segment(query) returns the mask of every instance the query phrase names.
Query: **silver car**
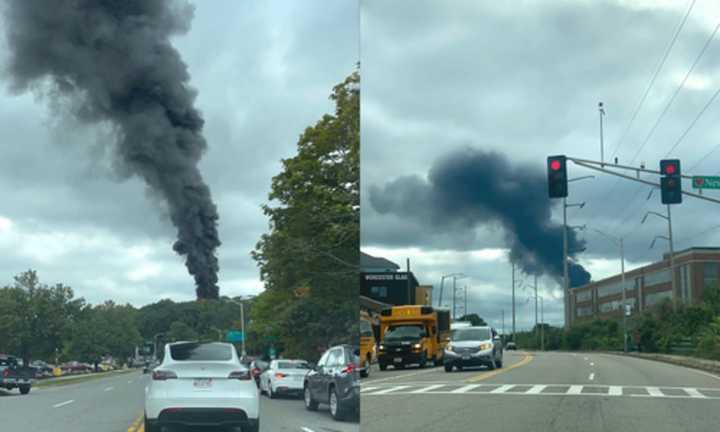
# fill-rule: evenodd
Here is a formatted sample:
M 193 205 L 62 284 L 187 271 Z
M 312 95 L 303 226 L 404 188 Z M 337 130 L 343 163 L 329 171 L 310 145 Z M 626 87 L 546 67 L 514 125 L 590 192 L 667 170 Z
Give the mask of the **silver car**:
M 490 327 L 467 327 L 465 328 L 459 328 L 453 331 L 450 341 L 445 349 L 444 356 L 444 367 L 446 372 L 450 372 L 455 368 L 461 370 L 465 367 L 482 366 L 486 366 L 491 370 L 502 367 L 503 361 L 503 350 L 502 343 L 495 330 Z

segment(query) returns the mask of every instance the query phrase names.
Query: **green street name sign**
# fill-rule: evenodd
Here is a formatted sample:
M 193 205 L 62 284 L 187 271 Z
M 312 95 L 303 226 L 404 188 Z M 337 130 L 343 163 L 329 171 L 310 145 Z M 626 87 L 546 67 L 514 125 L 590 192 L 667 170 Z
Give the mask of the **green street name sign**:
M 693 176 L 692 183 L 692 187 L 696 189 L 720 189 L 720 176 Z
M 231 342 L 242 342 L 244 339 L 244 335 L 242 331 L 236 330 L 231 330 L 227 332 L 226 337 L 226 341 Z

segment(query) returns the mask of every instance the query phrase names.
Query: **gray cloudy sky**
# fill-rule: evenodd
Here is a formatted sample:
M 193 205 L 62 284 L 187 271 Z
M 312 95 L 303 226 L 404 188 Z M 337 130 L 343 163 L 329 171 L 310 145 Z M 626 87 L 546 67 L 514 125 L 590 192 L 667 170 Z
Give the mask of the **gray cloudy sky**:
M 514 164 L 529 164 L 544 174 L 546 156 L 560 154 L 599 160 L 598 101 L 605 102 L 605 154 L 627 164 L 644 162 L 653 170 L 666 155 L 681 158 L 685 174 L 720 174 L 720 124 L 712 120 L 720 114 L 720 100 L 712 103 L 671 153 L 668 153 L 720 87 L 720 34 L 713 40 L 651 135 L 651 130 L 720 20 L 720 6 L 714 0 L 697 0 L 687 20 L 634 121 L 630 121 L 655 70 L 687 10 L 689 1 L 533 1 L 495 2 L 423 0 L 363 0 L 361 8 L 361 46 L 363 70 L 362 129 L 362 242 L 365 252 L 390 258 L 402 265 L 409 256 L 421 282 L 439 286 L 442 274 L 462 271 L 470 277 L 457 282 L 459 286 L 470 285 L 468 308 L 500 326 L 501 310 L 505 309 L 506 329 L 510 324 L 511 267 L 507 261 L 503 232 L 495 223 L 471 228 L 464 224 L 448 225 L 391 213 L 380 214 L 370 203 L 370 190 L 400 177 L 416 175 L 425 180 L 435 159 L 466 146 L 503 153 Z M 658 217 L 639 224 L 646 210 L 664 212 L 657 192 L 647 201 L 649 187 L 599 174 L 595 179 L 571 184 L 569 202 L 586 201 L 585 209 L 568 209 L 569 222 L 625 237 L 629 269 L 658 259 L 667 246 L 662 240 L 650 251 L 653 236 L 667 234 L 667 224 Z M 676 249 L 720 244 L 718 205 L 686 198 L 684 204 L 672 208 Z M 617 273 L 620 265 L 616 246 L 589 230 L 578 234 L 587 241 L 587 248 L 579 260 L 597 279 Z M 546 297 L 546 321 L 562 323 L 560 292 L 553 278 L 542 277 L 539 284 Z M 518 327 L 528 327 L 532 324 L 530 309 L 524 304 L 534 280 L 520 275 Z M 594 173 L 570 163 L 570 178 Z M 561 207 L 554 205 L 553 220 L 561 221 Z
M 190 70 L 192 85 L 198 90 L 197 105 L 206 120 L 204 131 L 210 148 L 199 166 L 218 206 L 220 239 L 223 243 L 219 250 L 221 295 L 253 295 L 263 290 L 256 267 L 249 254 L 262 233 L 267 230 L 267 220 L 259 207 L 267 200 L 271 178 L 281 170 L 280 159 L 294 156 L 297 139 L 304 129 L 335 108 L 328 99 L 332 87 L 350 74 L 359 58 L 358 4 L 356 0 L 320 1 L 195 1 L 195 14 L 190 32 L 172 40 Z M 143 305 L 164 298 L 186 300 L 195 299 L 195 286 L 180 258 L 171 249 L 176 233 L 163 211 L 138 178 L 123 180 L 113 169 L 106 145 L 111 138 L 106 130 L 87 128 L 67 119 L 53 116 L 46 100 L 35 94 L 14 95 L 0 82 L 0 123 L 3 133 L 0 168 L 0 284 L 10 283 L 14 275 L 30 268 L 37 270 L 43 283 L 64 282 L 93 304 L 107 300 Z

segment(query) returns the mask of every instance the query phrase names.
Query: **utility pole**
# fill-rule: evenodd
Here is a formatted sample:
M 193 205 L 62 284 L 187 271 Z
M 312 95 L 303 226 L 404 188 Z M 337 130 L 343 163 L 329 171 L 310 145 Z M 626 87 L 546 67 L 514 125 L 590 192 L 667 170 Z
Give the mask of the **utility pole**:
M 622 236 L 619 240 L 621 257 L 621 272 L 622 294 L 622 303 L 623 325 L 623 335 L 624 341 L 623 348 L 625 353 L 629 352 L 628 351 L 627 340 L 627 312 L 626 289 L 625 271 L 624 260 L 624 248 L 623 239 Z M 637 298 L 637 292 L 636 295 Z
M 513 342 L 515 341 L 516 321 L 516 316 L 515 285 L 515 263 L 512 263 L 512 338 Z
M 468 316 L 467 303 L 467 297 L 468 287 L 466 284 L 465 288 L 464 297 L 464 315 Z
M 407 299 L 408 297 L 407 304 L 409 305 L 413 303 L 412 300 L 411 288 L 410 273 L 410 262 L 409 258 L 406 259 L 407 279 Z
M 455 321 L 456 317 L 456 279 L 457 278 L 453 277 L 453 292 L 452 311 L 452 320 Z
M 538 319 L 538 303 L 537 282 L 537 275 L 534 276 L 534 280 L 535 308 L 535 328 L 536 332 L 537 333 Z M 537 342 L 537 335 L 536 333 L 536 340 Z
M 673 310 L 676 311 L 677 309 L 677 299 L 675 274 L 674 257 L 674 248 L 672 226 L 671 211 L 671 207 L 668 203 L 667 208 L 668 232 L 669 243 L 670 249 L 670 265 L 672 297 L 673 306 Z
M 506 339 L 505 328 L 504 310 L 505 309 L 501 310 L 501 321 L 503 337 L 504 338 Z
M 603 130 L 603 117 L 605 113 L 603 106 L 603 102 L 599 102 L 598 105 L 599 114 L 600 122 L 600 143 L 601 167 L 604 167 L 604 153 Z
M 541 342 L 541 351 L 544 351 L 544 325 L 543 304 L 543 297 L 540 297 L 541 309 L 541 326 L 540 330 Z
M 241 350 L 243 359 L 247 356 L 246 350 L 246 334 L 245 329 L 244 308 L 244 304 L 242 300 L 240 300 L 241 323 L 241 331 L 242 335 Z
M 585 202 L 574 204 L 567 204 L 567 199 L 563 197 L 563 293 L 564 315 L 564 325 L 565 329 L 569 329 L 570 319 L 570 305 L 568 269 L 568 236 L 567 213 L 567 208 L 572 207 L 584 208 Z M 590 178 L 594 178 L 594 176 L 584 176 L 577 178 L 568 180 L 568 183 L 574 181 Z

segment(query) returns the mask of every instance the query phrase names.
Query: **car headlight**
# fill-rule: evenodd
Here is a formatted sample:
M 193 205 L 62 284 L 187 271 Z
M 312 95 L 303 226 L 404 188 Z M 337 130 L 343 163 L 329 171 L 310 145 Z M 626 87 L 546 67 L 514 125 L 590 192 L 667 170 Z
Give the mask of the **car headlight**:
M 453 345 L 449 344 L 448 344 L 445 349 L 448 351 L 452 352 L 454 349 Z
M 479 345 L 480 350 L 484 350 L 491 349 L 493 347 L 492 343 L 483 343 Z
M 421 344 L 419 343 L 417 343 L 413 345 L 413 349 L 421 349 Z
M 380 344 L 378 347 L 378 348 L 380 351 L 384 351 L 385 348 L 383 344 Z

